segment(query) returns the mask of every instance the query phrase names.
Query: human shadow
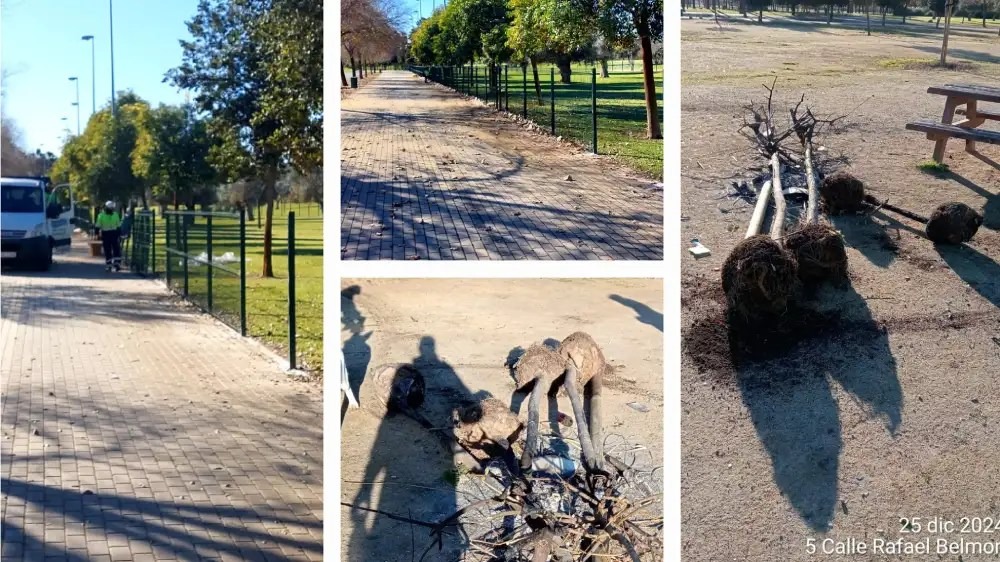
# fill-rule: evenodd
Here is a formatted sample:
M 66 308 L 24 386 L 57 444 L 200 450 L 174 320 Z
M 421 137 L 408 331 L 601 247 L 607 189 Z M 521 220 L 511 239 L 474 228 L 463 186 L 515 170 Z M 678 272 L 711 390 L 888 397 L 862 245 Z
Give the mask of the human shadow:
M 662 333 L 663 331 L 663 314 L 648 306 L 636 300 L 621 296 L 616 294 L 609 295 L 610 299 L 634 310 L 636 314 L 636 318 L 639 322 L 653 327 Z
M 956 246 L 950 245 L 936 244 L 934 248 L 951 269 L 958 276 L 974 290 L 994 306 L 1000 309 L 1000 265 L 992 258 L 972 247 L 965 245 Z
M 802 342 L 786 354 L 772 359 L 745 361 L 737 369 L 738 386 L 754 427 L 771 460 L 774 481 L 804 523 L 817 532 L 829 530 L 837 507 L 839 457 L 843 446 L 842 429 L 834 388 L 835 384 L 852 397 L 871 419 L 878 420 L 894 436 L 902 421 L 902 390 L 886 332 L 874 319 L 863 298 L 850 287 L 838 289 L 828 287 L 819 291 L 828 313 L 816 317 L 815 323 L 828 325 L 814 333 L 799 337 L 809 337 L 808 345 Z
M 408 525 L 369 511 L 372 509 L 429 523 L 437 523 L 458 510 L 458 495 L 453 483 L 448 483 L 455 473 L 453 450 L 449 445 L 450 434 L 436 429 L 450 427 L 452 409 L 472 401 L 473 397 L 452 366 L 438 355 L 435 338 L 425 335 L 420 341 L 418 354 L 409 364 L 423 375 L 426 385 L 425 401 L 419 408 L 419 414 L 432 428 L 402 413 L 389 414 L 381 419 L 361 482 L 349 508 L 351 542 L 346 547 L 347 560 L 354 562 L 377 560 L 388 562 L 408 562 L 419 557 L 430 542 L 425 529 L 417 528 L 415 540 Z M 462 538 L 453 532 L 446 532 L 441 550 L 433 549 L 434 560 L 458 560 L 465 546 Z
M 341 309 L 342 315 L 341 322 L 344 330 L 350 331 L 350 336 L 343 344 L 342 349 L 348 376 L 349 386 L 353 395 L 358 398 L 371 359 L 372 351 L 368 342 L 372 335 L 372 331 L 365 331 L 366 318 L 358 308 L 354 299 L 361 293 L 361 286 L 353 285 L 341 291 Z M 341 423 L 343 423 L 348 403 L 345 396 L 343 402 L 341 416 Z

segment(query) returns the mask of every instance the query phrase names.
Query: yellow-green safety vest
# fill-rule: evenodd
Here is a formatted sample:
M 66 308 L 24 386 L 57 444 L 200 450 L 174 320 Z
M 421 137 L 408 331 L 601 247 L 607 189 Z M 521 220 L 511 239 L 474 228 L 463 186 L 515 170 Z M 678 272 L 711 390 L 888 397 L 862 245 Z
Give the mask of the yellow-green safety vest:
M 102 230 L 112 230 L 120 228 L 121 224 L 121 217 L 116 213 L 107 213 L 102 211 L 98 216 L 96 222 L 96 227 Z

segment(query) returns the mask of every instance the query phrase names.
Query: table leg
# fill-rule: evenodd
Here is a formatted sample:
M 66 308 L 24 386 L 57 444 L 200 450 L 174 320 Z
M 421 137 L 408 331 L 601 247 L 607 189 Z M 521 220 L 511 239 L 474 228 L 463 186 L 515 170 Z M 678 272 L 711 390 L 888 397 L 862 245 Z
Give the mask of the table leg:
M 949 125 L 953 123 L 956 108 L 964 101 L 950 96 L 947 99 L 941 123 Z M 933 156 L 934 161 L 940 164 L 943 160 L 948 140 L 948 136 L 940 136 L 936 141 Z
M 977 100 L 969 100 L 966 105 L 966 119 L 971 129 L 972 128 L 978 127 L 983 121 L 977 117 Z M 975 153 L 977 150 L 976 140 L 966 140 L 966 153 Z

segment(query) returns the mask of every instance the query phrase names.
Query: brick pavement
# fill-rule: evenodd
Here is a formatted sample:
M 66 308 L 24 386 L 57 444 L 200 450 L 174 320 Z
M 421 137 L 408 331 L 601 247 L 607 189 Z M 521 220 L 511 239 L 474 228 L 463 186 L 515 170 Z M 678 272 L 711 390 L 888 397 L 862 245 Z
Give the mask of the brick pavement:
M 127 274 L 106 274 L 100 264 L 76 251 L 45 274 L 5 271 L 0 281 L 2 386 L 2 557 L 3 561 L 212 560 L 320 560 L 322 556 L 322 393 L 315 384 L 290 380 L 259 347 L 179 302 L 159 285 Z
M 438 85 L 427 84 L 407 71 L 385 71 L 342 102 L 342 258 L 351 260 L 400 259 L 512 259 L 657 260 L 663 257 L 663 185 L 635 177 L 607 159 L 594 156 L 545 135 L 529 132 L 513 121 Z

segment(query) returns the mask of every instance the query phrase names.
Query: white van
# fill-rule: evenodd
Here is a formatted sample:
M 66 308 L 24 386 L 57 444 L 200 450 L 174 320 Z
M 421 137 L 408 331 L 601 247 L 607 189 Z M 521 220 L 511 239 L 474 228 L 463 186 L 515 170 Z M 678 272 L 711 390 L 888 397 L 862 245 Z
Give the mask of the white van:
M 71 242 L 75 211 L 69 183 L 58 186 L 50 193 L 45 192 L 51 181 L 43 177 L 1 177 L 0 182 L 0 256 L 3 262 L 19 262 L 45 272 L 52 263 L 53 251 L 58 248 L 68 248 Z

